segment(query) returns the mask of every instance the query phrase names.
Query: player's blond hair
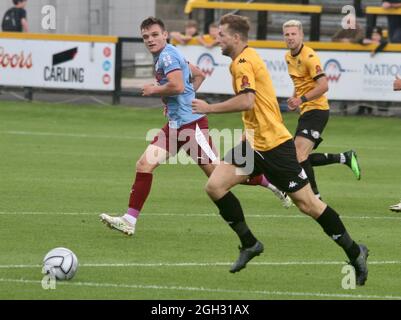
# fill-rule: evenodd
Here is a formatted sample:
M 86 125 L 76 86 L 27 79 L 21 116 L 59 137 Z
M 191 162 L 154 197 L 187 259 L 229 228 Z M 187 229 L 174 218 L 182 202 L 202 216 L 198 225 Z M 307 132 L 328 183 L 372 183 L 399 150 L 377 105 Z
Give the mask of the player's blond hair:
M 296 27 L 301 31 L 303 31 L 303 27 L 301 22 L 298 20 L 290 20 L 286 22 L 283 25 L 283 30 L 288 27 Z

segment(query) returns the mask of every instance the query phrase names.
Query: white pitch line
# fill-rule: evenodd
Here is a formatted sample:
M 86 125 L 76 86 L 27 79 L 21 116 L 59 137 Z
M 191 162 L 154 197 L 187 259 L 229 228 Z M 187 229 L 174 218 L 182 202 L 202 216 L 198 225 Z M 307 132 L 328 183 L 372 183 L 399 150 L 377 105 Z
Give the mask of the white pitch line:
M 261 218 L 279 218 L 288 219 L 286 218 L 293 219 L 309 219 L 311 218 L 303 214 L 293 215 L 288 215 L 282 214 L 284 215 L 258 214 L 246 214 L 246 217 Z M 143 216 L 169 216 L 192 217 L 201 217 L 205 216 L 209 217 L 214 216 L 212 217 L 216 217 L 220 216 L 216 213 L 217 214 L 185 214 L 163 213 L 144 213 Z M 397 217 L 372 216 L 350 216 L 340 215 L 341 218 L 349 219 L 368 220 L 370 219 L 375 220 L 401 220 L 401 216 Z
M 233 262 L 179 262 L 175 263 L 161 262 L 155 262 L 151 263 L 83 263 L 78 266 L 81 267 L 98 268 L 107 267 L 111 268 L 140 267 L 208 267 L 231 266 Z M 249 265 L 258 266 L 291 266 L 314 265 L 316 266 L 321 265 L 344 265 L 347 263 L 343 261 L 284 261 L 282 262 L 250 262 Z M 38 264 L 16 264 L 14 265 L 0 265 L 0 269 L 20 269 L 41 268 L 42 266 Z M 397 265 L 401 264 L 401 261 L 369 261 L 369 265 Z
M 13 135 L 34 136 L 48 136 L 63 137 L 84 138 L 93 138 L 110 139 L 114 139 L 145 140 L 145 138 L 144 137 L 124 136 L 102 135 L 87 134 L 69 133 L 65 133 L 45 132 L 41 132 L 19 131 L 0 131 L 0 133 L 4 134 Z
M 240 290 L 216 288 L 194 287 L 172 286 L 151 285 L 129 284 L 104 283 L 86 282 L 57 282 L 57 285 L 73 286 L 80 287 L 112 288 L 142 289 L 180 291 L 185 291 L 200 292 L 240 294 L 244 296 L 248 296 L 251 294 L 256 294 L 266 296 L 285 296 L 308 297 L 331 298 L 369 299 L 382 299 L 401 300 L 401 296 L 389 295 L 374 295 L 352 294 L 320 293 L 322 292 L 294 292 L 276 291 L 254 290 Z M 17 283 L 41 285 L 41 281 L 36 280 L 16 279 L 8 279 L 0 278 L 0 282 L 7 283 Z
M 101 214 L 98 212 L 6 212 L 2 211 L 4 212 L 0 212 L 0 216 L 3 215 L 91 215 L 95 216 Z M 143 213 L 141 217 L 152 216 L 177 217 L 218 217 L 218 214 L 200 214 L 186 214 L 164 213 Z M 310 219 L 308 216 L 300 214 L 294 215 L 284 215 L 254 214 L 246 214 L 246 217 L 255 218 L 268 218 L 291 219 Z M 394 217 L 390 216 L 351 216 L 341 215 L 341 218 L 347 219 L 360 220 L 401 220 L 401 216 Z
M 0 212 L 0 215 L 96 215 L 96 213 L 92 212 Z

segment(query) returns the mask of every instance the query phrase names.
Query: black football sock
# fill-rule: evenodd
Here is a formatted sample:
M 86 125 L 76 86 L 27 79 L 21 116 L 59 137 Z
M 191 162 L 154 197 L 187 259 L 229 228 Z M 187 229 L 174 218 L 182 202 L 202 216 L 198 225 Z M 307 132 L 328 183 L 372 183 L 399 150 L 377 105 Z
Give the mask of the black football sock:
M 334 240 L 343 249 L 350 260 L 355 260 L 359 256 L 360 250 L 359 246 L 352 239 L 346 230 L 344 225 L 341 220 L 338 214 L 331 208 L 328 205 L 321 216 L 316 220 L 321 226 L 326 234 Z
M 314 153 L 309 155 L 309 160 L 312 166 L 321 166 L 333 164 L 338 163 L 344 163 L 345 159 L 344 155 L 339 154 L 319 153 Z M 341 159 L 343 158 L 344 160 Z
M 319 195 L 319 199 L 320 197 L 320 196 L 315 178 L 314 171 L 309 159 L 308 159 L 304 161 L 300 163 L 300 164 L 304 170 L 307 175 L 312 189 L 315 195 Z
M 223 218 L 230 226 L 236 233 L 240 239 L 241 243 L 244 248 L 252 247 L 257 241 L 247 225 L 245 221 L 244 215 L 239 201 L 230 191 L 219 200 L 214 201 L 216 205 L 220 210 L 220 214 Z

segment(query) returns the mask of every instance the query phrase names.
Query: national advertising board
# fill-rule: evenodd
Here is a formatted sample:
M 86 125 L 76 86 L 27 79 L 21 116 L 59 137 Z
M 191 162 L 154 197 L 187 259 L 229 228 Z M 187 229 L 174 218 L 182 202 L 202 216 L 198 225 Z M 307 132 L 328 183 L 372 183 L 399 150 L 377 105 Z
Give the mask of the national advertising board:
M 400 54 L 393 52 L 383 52 L 371 57 L 370 52 L 322 51 L 318 51 L 322 66 L 329 82 L 329 91 L 327 95 L 329 99 L 338 100 L 373 101 L 401 101 L 401 95 L 393 90 L 392 85 L 396 75 L 401 75 L 401 63 L 399 58 Z M 206 79 L 198 92 L 221 94 L 233 94 L 232 83 L 229 67 L 231 59 L 222 55 L 220 48 L 207 49 L 200 46 L 179 46 L 179 49 L 190 62 L 198 65 L 206 75 Z M 290 97 L 293 93 L 293 85 L 288 73 L 287 64 L 285 60 L 286 49 L 262 49 L 258 48 L 257 51 L 265 62 L 270 73 L 278 97 Z

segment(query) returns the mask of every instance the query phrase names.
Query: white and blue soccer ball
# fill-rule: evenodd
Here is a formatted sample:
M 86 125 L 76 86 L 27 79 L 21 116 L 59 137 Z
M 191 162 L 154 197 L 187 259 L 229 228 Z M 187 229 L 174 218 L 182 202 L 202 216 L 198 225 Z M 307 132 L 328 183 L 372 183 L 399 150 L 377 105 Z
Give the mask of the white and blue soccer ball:
M 68 280 L 72 279 L 77 271 L 78 267 L 78 260 L 75 254 L 71 250 L 62 247 L 58 247 L 51 250 L 47 253 L 43 260 L 43 267 L 42 272 L 51 276 L 53 276 L 58 280 Z

